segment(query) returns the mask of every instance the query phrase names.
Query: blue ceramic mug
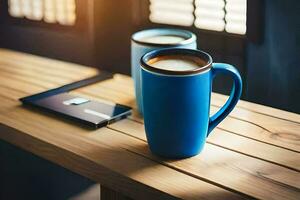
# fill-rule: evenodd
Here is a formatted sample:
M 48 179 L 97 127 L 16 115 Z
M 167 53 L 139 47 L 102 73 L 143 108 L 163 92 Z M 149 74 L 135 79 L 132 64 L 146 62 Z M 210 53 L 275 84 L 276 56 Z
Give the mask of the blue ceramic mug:
M 202 51 L 187 49 L 170 49 L 154 50 L 144 55 L 141 59 L 141 73 L 143 106 L 145 129 L 148 143 L 151 151 L 160 156 L 171 158 L 182 158 L 194 156 L 200 152 L 204 146 L 207 137 L 212 130 L 230 113 L 237 103 L 241 95 L 242 89 L 242 81 L 239 72 L 231 65 L 223 63 L 213 63 L 210 55 Z M 220 74 L 225 74 L 230 76 L 233 80 L 233 87 L 229 98 L 223 107 L 217 113 L 210 117 L 209 116 L 213 77 Z M 149 60 L 163 56 L 175 56 L 173 55 L 197 57 L 203 61 L 203 66 L 193 70 L 181 71 L 175 71 L 164 69 L 155 68 L 149 64 Z
M 141 89 L 140 78 L 140 60 L 143 55 L 148 52 L 156 49 L 172 47 L 177 48 L 183 48 L 196 49 L 197 47 L 196 36 L 189 31 L 178 29 L 174 29 L 158 28 L 156 29 L 142 30 L 132 35 L 131 44 L 131 72 L 134 83 L 136 100 L 138 109 L 141 114 L 143 113 L 142 108 L 142 99 L 141 95 L 142 95 Z M 157 38 L 151 41 L 150 39 L 158 36 L 173 36 L 173 40 L 177 36 L 184 39 L 176 41 L 172 41 L 172 37 L 162 38 L 162 41 L 157 40 Z

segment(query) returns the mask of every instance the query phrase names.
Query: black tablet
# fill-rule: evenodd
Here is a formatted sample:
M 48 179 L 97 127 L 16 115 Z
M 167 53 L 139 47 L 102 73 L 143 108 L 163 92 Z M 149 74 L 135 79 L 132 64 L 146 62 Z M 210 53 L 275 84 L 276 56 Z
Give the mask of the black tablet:
M 94 101 L 88 99 L 73 95 L 69 93 L 70 91 L 106 80 L 110 79 L 114 76 L 110 73 L 106 72 L 102 72 L 92 77 L 64 85 L 60 87 L 25 97 L 19 99 L 24 105 L 36 107 L 59 115 L 63 117 L 71 119 L 94 128 L 98 128 L 106 125 L 112 122 L 126 117 L 131 114 L 131 108 L 126 106 L 117 104 Z
M 131 114 L 131 108 L 126 106 L 112 103 L 105 103 L 91 100 L 68 93 L 61 93 L 56 95 L 48 96 L 32 100 L 23 101 L 23 105 L 28 105 L 40 108 L 70 119 L 76 120 L 78 122 L 87 125 L 91 127 L 96 128 L 102 127 L 112 122 L 126 117 Z

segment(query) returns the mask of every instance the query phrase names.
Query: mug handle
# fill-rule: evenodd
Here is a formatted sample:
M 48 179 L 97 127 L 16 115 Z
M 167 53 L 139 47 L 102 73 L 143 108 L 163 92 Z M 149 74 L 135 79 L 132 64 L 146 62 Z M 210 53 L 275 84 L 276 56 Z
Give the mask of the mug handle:
M 240 98 L 242 91 L 242 80 L 240 75 L 236 68 L 229 64 L 223 63 L 213 63 L 212 66 L 212 82 L 214 78 L 214 77 L 219 74 L 224 74 L 229 75 L 232 77 L 233 81 L 233 86 L 229 97 L 225 104 L 221 107 L 219 111 L 209 118 L 208 135 L 207 133 L 207 137 L 213 129 L 224 119 L 225 119 L 227 115 L 231 112 L 237 103 Z

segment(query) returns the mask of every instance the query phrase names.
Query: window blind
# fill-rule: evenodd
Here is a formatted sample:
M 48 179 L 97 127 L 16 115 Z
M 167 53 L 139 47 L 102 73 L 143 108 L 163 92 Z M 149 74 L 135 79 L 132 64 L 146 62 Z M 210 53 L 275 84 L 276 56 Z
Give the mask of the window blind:
M 225 23 L 224 18 L 225 14 L 224 7 L 225 5 L 224 0 L 196 0 L 195 3 L 196 8 L 195 11 L 196 20 L 195 21 L 195 26 L 198 28 L 217 31 L 223 31 L 225 27 Z
M 165 24 L 169 24 L 186 26 L 190 26 L 192 25 L 194 21 L 194 17 L 193 13 L 194 9 L 193 0 L 150 0 L 150 15 L 149 17 L 152 22 Z
M 13 17 L 21 18 L 25 18 L 38 21 L 42 20 L 48 23 L 58 23 L 64 25 L 74 25 L 76 18 L 76 11 L 75 13 L 76 7 L 75 0 L 9 0 L 8 2 L 9 10 L 9 14 Z
M 149 18 L 151 22 L 165 24 L 187 26 L 194 26 L 200 29 L 204 29 L 208 30 L 232 33 L 238 34 L 242 34 L 242 35 L 246 33 L 246 8 L 247 0 L 150 0 L 150 14 Z
M 247 0 L 226 0 L 226 4 L 225 8 L 226 14 L 225 18 L 226 24 L 225 29 L 227 32 L 241 34 L 245 34 L 246 32 L 246 10 Z

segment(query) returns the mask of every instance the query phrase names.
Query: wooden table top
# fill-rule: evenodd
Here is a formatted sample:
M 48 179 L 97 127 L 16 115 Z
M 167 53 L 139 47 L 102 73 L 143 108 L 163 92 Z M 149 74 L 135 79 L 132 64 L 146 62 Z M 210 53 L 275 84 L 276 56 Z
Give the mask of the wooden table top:
M 180 160 L 166 160 L 154 156 L 148 151 L 144 130 L 143 121 L 136 112 L 130 117 L 97 130 L 89 130 L 69 121 L 55 118 L 53 115 L 22 107 L 17 98 L 40 92 L 91 76 L 97 73 L 96 69 L 8 50 L 0 49 L 0 95 L 1 99 L 0 112 L 0 138 L 23 149 L 100 183 L 106 187 L 111 188 L 130 197 L 138 199 L 162 199 L 169 198 L 200 199 L 280 199 L 300 199 L 300 115 L 244 101 L 240 101 L 232 113 L 211 134 L 203 151 L 200 155 L 191 158 Z M 110 101 L 128 105 L 136 109 L 134 96 L 133 83 L 130 77 L 117 74 L 111 79 L 71 92 L 82 96 L 101 101 Z M 212 94 L 212 112 L 216 111 L 223 104 L 227 97 L 219 94 Z

